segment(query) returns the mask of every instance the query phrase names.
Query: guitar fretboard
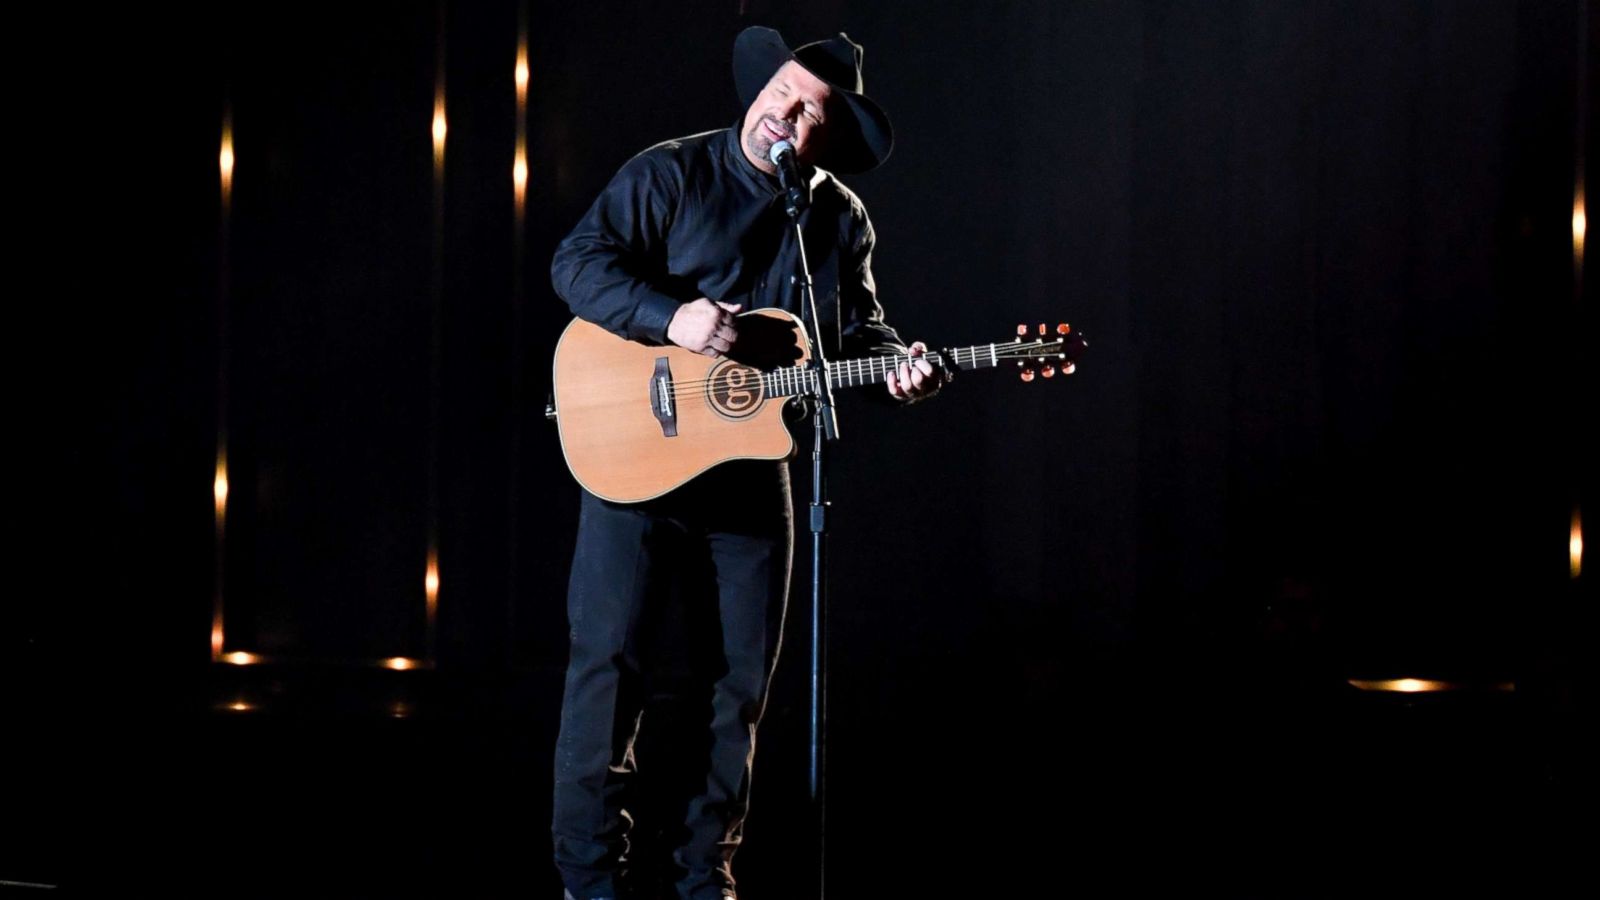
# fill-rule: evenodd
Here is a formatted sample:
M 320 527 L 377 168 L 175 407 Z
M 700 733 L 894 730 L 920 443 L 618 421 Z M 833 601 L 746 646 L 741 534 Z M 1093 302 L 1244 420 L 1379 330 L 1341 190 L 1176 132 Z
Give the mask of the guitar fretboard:
M 936 366 L 950 366 L 964 370 L 995 367 L 1004 361 L 1030 358 L 1065 357 L 1060 340 L 1015 341 L 928 352 L 922 357 Z M 828 371 L 834 387 L 852 387 L 885 383 L 888 374 L 911 358 L 903 353 L 829 362 Z M 818 372 L 802 365 L 762 373 L 762 382 L 767 396 L 794 396 L 816 392 Z

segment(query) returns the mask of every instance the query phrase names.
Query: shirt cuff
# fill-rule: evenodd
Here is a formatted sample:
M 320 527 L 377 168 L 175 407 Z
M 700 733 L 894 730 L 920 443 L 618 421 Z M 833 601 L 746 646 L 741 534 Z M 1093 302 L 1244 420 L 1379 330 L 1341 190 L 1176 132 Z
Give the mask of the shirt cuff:
M 664 295 L 655 293 L 646 293 L 640 299 L 635 309 L 628 328 L 630 339 L 647 341 L 659 345 L 669 344 L 667 333 L 668 325 L 681 304 L 676 300 Z

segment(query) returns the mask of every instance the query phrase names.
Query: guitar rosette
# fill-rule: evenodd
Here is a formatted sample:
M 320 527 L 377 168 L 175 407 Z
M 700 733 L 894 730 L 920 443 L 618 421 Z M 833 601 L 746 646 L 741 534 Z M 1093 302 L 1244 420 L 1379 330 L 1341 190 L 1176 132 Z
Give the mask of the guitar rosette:
M 765 400 L 764 385 L 760 370 L 726 359 L 713 366 L 708 375 L 705 388 L 706 403 L 720 416 L 729 420 L 739 420 L 747 418 L 761 409 Z

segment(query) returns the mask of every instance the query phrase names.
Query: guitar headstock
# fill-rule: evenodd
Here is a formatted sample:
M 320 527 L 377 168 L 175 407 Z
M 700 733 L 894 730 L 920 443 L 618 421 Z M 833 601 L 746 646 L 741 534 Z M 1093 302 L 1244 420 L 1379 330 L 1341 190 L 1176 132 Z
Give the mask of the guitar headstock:
M 1074 331 L 1068 323 L 1059 323 L 1053 331 L 1043 322 L 1032 328 L 1025 324 L 1018 325 L 1016 339 L 1003 345 L 996 345 L 1001 358 L 1015 361 L 1021 380 L 1029 383 L 1037 377 L 1052 378 L 1059 374 L 1066 377 L 1076 371 L 1076 363 L 1088 345 L 1081 333 Z

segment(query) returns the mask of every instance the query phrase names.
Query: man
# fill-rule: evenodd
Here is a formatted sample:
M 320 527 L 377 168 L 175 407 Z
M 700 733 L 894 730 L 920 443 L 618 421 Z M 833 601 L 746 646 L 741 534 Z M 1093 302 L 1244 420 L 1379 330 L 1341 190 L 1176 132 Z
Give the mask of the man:
M 678 490 L 641 504 L 620 505 L 584 493 L 568 600 L 571 649 L 556 756 L 553 829 L 555 856 L 569 899 L 614 898 L 627 891 L 626 869 L 640 857 L 637 796 L 623 794 L 636 771 L 656 780 L 655 808 L 682 820 L 660 828 L 673 851 L 676 894 L 686 900 L 734 897 L 731 863 L 746 813 L 755 739 L 780 641 L 791 564 L 793 535 L 786 462 L 743 461 L 719 465 Z M 752 26 L 734 41 L 734 75 L 745 115 L 735 127 L 672 140 L 648 149 L 625 164 L 554 255 L 552 283 L 574 313 L 623 337 L 656 346 L 671 343 L 714 358 L 728 353 L 740 337 L 739 311 L 774 306 L 805 316 L 792 280 L 799 252 L 769 150 L 780 140 L 793 144 L 813 200 L 800 219 L 816 292 L 822 343 L 831 359 L 892 352 L 905 358 L 888 382 L 888 397 L 907 403 L 933 394 L 942 381 L 917 342 L 906 348 L 883 319 L 869 263 L 875 236 L 860 201 L 830 173 L 867 171 L 885 160 L 893 144 L 889 117 L 862 92 L 862 49 L 843 34 L 791 50 L 776 31 Z M 663 759 L 674 755 L 687 781 L 681 795 L 664 788 Z M 642 900 L 655 900 L 659 887 L 644 883 L 634 888 Z

